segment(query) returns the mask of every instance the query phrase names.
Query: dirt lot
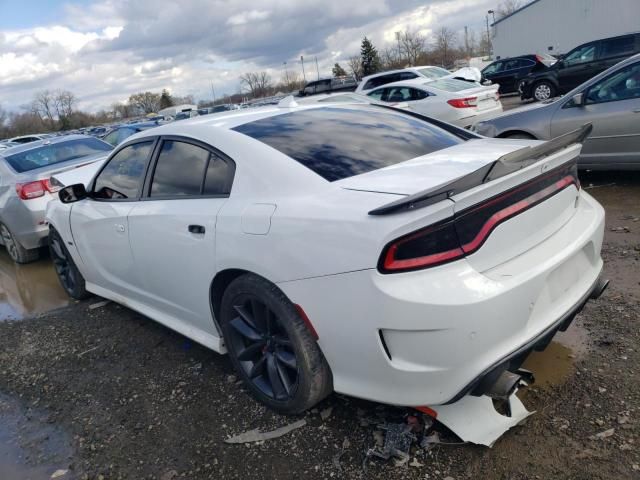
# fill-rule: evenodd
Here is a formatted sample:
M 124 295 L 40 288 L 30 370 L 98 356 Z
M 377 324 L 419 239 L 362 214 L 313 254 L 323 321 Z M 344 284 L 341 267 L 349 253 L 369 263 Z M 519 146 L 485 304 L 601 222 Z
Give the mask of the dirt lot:
M 28 319 L 0 322 L 0 480 L 49 478 L 58 469 L 59 478 L 126 479 L 157 478 L 304 478 L 537 479 L 640 479 L 640 347 L 640 174 L 583 174 L 583 185 L 606 206 L 608 217 L 604 250 L 605 270 L 613 284 L 602 298 L 589 304 L 567 334 L 528 362 L 538 375 L 538 383 L 525 391 L 524 400 L 529 409 L 538 411 L 525 424 L 508 432 L 492 449 L 470 446 L 439 445 L 428 451 L 413 447 L 409 465 L 372 460 L 363 467 L 364 453 L 380 439 L 376 424 L 382 421 L 402 422 L 408 411 L 334 395 L 303 417 L 308 424 L 282 437 L 259 444 L 231 445 L 223 442 L 227 437 L 255 428 L 269 430 L 298 420 L 273 414 L 250 399 L 238 384 L 227 358 L 215 354 L 115 303 L 90 310 L 97 298 Z M 440 427 L 444 439 L 455 440 Z M 605 431 L 604 438 L 591 437 Z

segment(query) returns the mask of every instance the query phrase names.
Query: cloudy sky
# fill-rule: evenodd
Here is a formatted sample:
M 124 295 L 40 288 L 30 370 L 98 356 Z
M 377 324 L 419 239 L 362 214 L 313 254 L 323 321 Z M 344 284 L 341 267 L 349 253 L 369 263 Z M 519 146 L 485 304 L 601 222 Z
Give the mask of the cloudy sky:
M 131 93 L 144 90 L 160 91 L 164 87 L 177 95 L 193 94 L 196 99 L 211 99 L 211 83 L 217 95 L 239 91 L 239 75 L 247 71 L 268 70 L 274 80 L 279 80 L 285 67 L 301 73 L 300 56 L 304 54 L 307 79 L 316 74 L 313 58 L 317 57 L 321 76 L 328 74 L 336 61 L 345 63 L 348 57 L 358 52 L 361 39 L 366 34 L 379 49 L 395 41 L 394 32 L 401 30 L 419 31 L 428 36 L 444 25 L 459 32 L 460 40 L 465 24 L 479 36 L 483 30 L 486 11 L 497 6 L 497 0 L 135 0 L 0 0 L 0 107 L 15 110 L 28 103 L 36 92 L 45 89 L 65 88 L 77 94 L 80 108 L 93 111 L 107 107 L 114 102 L 126 100 Z

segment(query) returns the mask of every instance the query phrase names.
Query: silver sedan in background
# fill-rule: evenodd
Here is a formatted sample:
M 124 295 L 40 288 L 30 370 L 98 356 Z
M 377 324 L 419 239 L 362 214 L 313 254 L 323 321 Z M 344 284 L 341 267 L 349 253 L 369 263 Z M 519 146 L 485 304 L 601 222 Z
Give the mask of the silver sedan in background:
M 98 139 L 82 135 L 71 135 L 32 142 L 0 151 L 0 245 L 4 245 L 11 258 L 17 263 L 27 263 L 37 259 L 39 255 L 39 248 L 47 243 L 48 229 L 44 219 L 46 206 L 60 186 L 51 182 L 51 175 L 106 158 L 113 147 Z
M 584 83 L 562 97 L 545 102 L 526 106 L 475 124 L 471 129 L 482 136 L 506 138 L 521 138 L 547 140 L 571 131 L 587 123 L 593 123 L 593 132 L 583 145 L 579 166 L 584 169 L 613 170 L 640 170 L 640 55 L 636 55 L 621 62 Z

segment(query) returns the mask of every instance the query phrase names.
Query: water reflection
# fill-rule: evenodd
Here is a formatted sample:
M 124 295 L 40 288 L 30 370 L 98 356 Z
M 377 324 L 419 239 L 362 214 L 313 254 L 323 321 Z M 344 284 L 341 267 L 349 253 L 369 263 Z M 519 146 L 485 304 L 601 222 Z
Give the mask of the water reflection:
M 0 321 L 11 319 L 20 319 L 35 314 L 65 306 L 69 303 L 69 298 L 59 283 L 49 257 L 45 256 L 39 261 L 25 265 L 17 265 L 10 258 L 3 247 L 0 247 Z

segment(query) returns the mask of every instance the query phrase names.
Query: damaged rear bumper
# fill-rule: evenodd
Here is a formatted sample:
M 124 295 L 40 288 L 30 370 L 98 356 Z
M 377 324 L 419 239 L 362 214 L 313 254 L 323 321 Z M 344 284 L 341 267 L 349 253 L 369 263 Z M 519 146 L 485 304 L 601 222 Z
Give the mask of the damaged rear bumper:
M 530 354 L 534 351 L 543 351 L 558 331 L 566 331 L 576 316 L 584 307 L 588 301 L 599 297 L 608 286 L 609 280 L 600 277 L 570 310 L 553 324 L 536 337 L 487 369 L 479 375 L 459 392 L 459 393 L 444 405 L 455 403 L 468 394 L 475 396 L 480 396 L 490 392 L 504 372 L 511 372 L 517 374 L 518 370 Z

